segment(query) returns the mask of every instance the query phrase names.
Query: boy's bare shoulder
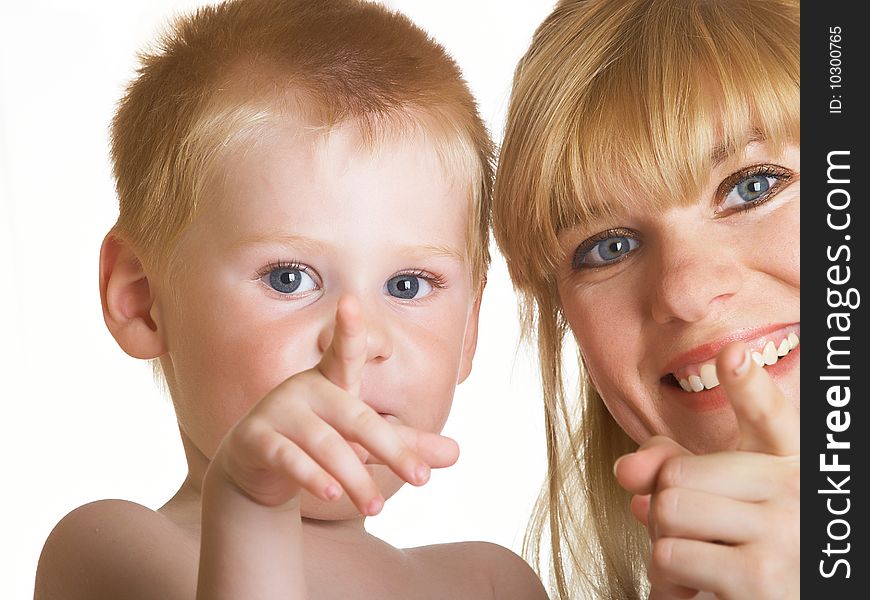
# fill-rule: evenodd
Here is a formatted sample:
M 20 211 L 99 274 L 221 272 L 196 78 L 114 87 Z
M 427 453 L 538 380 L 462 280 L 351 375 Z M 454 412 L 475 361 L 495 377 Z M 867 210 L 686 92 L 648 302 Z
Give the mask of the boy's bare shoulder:
M 478 589 L 478 595 L 469 597 L 488 597 L 504 600 L 546 599 L 548 597 L 540 580 L 531 567 L 520 557 L 509 549 L 493 543 L 477 541 L 433 545 L 417 548 L 412 551 L 423 564 L 425 570 L 433 574 L 444 573 L 442 581 L 451 580 L 461 583 L 470 591 L 472 586 Z
M 81 506 L 69 513 L 55 526 L 44 545 L 37 569 L 35 600 L 120 597 L 136 600 L 148 598 L 191 598 L 195 595 L 198 554 L 198 542 L 163 515 L 139 504 L 122 500 L 101 500 Z

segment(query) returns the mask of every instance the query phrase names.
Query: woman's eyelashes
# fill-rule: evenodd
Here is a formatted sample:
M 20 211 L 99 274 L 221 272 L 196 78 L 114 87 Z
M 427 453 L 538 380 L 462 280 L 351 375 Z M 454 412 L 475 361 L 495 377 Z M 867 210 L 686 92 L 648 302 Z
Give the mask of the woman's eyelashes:
M 772 164 L 758 164 L 749 166 L 730 175 L 719 185 L 714 198 L 714 202 L 717 216 L 724 216 L 739 211 L 759 206 L 769 200 L 794 180 L 797 174 L 788 168 Z
M 572 267 L 576 270 L 601 267 L 619 262 L 640 246 L 640 240 L 638 234 L 632 230 L 623 228 L 615 228 L 601 232 L 583 241 L 575 250 L 572 261 Z

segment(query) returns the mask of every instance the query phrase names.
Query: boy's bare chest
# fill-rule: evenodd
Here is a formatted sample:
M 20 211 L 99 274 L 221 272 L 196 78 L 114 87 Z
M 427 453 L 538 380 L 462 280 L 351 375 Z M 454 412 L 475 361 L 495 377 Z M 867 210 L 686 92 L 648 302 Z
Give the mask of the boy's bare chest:
M 332 540 L 306 535 L 304 540 L 305 554 L 305 574 L 310 600 L 387 600 L 391 599 L 412 600 L 439 600 L 444 598 L 478 600 L 491 597 L 492 593 L 487 578 L 473 568 L 466 559 L 454 558 L 450 550 L 433 547 L 402 551 L 370 536 L 362 536 L 357 540 Z M 190 543 L 185 553 L 191 572 L 191 585 L 195 582 L 198 563 L 199 534 L 191 532 L 186 535 Z
M 485 586 L 480 585 L 482 579 L 465 570 L 461 571 L 419 552 L 414 557 L 394 548 L 355 546 L 327 547 L 308 548 L 306 562 L 306 571 L 310 600 L 383 599 L 421 600 L 451 598 L 467 598 L 477 600 L 487 597 Z
M 358 600 L 380 600 L 393 598 L 406 600 L 436 598 L 442 598 L 446 595 L 443 584 L 435 581 L 415 581 L 408 573 L 398 570 L 387 572 L 380 569 L 354 569 L 344 565 L 331 573 L 328 568 L 316 568 L 308 570 L 307 576 L 308 580 L 309 600 L 345 600 L 351 598 Z

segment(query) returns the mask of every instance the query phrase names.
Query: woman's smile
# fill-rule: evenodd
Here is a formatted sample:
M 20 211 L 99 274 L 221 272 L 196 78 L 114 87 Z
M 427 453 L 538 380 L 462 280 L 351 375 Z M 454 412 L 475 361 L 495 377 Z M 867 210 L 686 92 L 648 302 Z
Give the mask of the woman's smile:
M 763 367 L 769 367 L 777 364 L 791 353 L 799 345 L 800 323 L 783 326 L 775 326 L 737 331 L 714 342 L 701 345 L 676 357 L 665 367 L 662 382 L 680 386 L 684 391 L 697 393 L 717 387 L 719 382 L 715 369 L 715 360 L 720 350 L 730 343 L 736 341 L 742 341 L 747 345 L 755 362 Z

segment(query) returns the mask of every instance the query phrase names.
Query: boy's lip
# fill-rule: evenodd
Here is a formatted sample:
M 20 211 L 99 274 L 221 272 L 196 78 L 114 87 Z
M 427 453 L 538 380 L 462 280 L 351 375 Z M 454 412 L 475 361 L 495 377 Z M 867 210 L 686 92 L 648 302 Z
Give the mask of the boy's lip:
M 714 341 L 697 346 L 675 357 L 665 366 L 662 376 L 666 376 L 686 365 L 705 362 L 715 358 L 724 347 L 736 341 L 740 341 L 750 345 L 754 341 L 765 338 L 771 334 L 789 328 L 797 327 L 799 332 L 799 322 L 781 323 L 752 328 L 737 330 Z

